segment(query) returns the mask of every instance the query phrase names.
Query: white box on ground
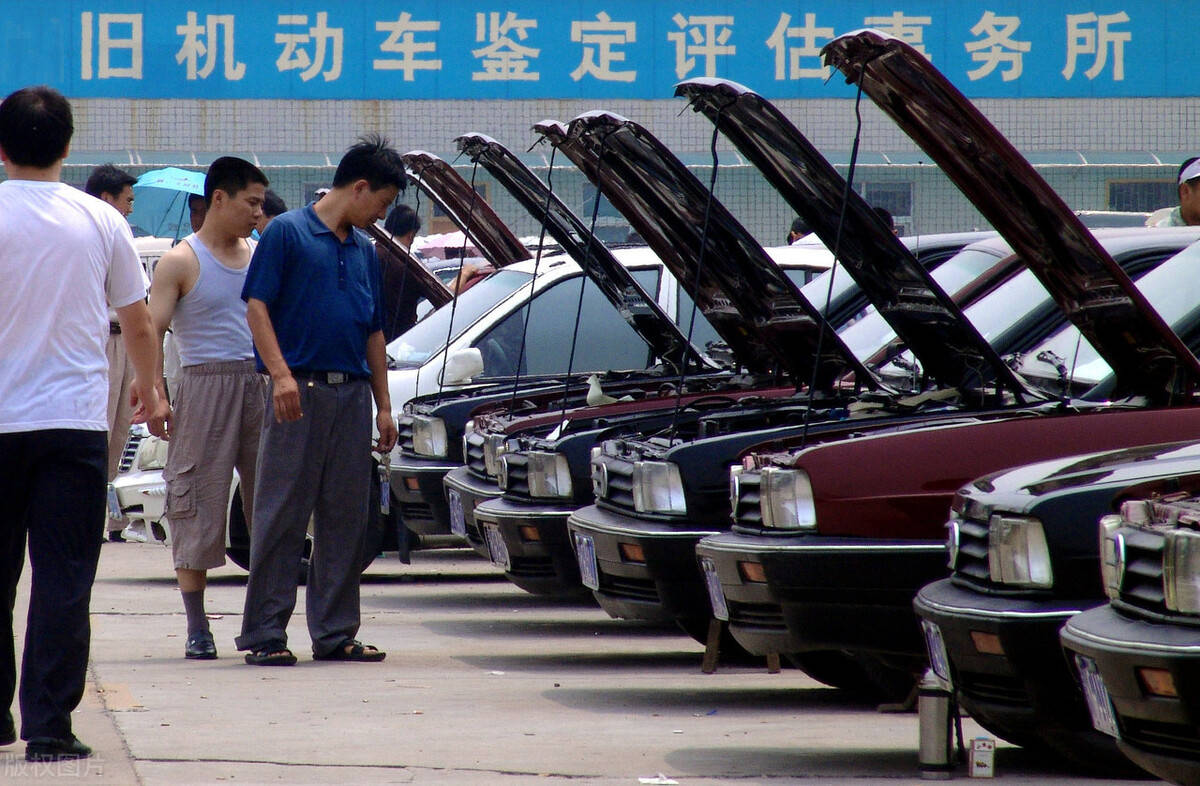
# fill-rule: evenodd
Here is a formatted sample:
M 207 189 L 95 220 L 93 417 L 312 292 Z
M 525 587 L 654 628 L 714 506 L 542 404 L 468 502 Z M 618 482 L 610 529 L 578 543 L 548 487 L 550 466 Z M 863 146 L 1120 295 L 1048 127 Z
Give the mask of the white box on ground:
M 978 778 L 993 778 L 995 774 L 994 758 L 995 752 L 995 739 L 988 737 L 977 737 L 972 739 L 968 762 L 968 771 L 969 777 Z

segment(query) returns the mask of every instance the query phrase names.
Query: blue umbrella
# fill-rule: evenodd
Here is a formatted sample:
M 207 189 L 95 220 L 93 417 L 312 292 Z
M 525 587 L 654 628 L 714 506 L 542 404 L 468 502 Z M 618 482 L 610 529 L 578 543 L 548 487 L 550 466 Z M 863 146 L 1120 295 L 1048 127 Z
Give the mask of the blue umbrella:
M 128 219 L 136 235 L 147 235 L 178 238 L 190 231 L 187 204 L 189 195 L 203 195 L 205 174 L 173 167 L 167 167 L 149 171 L 141 175 L 133 186 L 135 197 L 134 208 Z

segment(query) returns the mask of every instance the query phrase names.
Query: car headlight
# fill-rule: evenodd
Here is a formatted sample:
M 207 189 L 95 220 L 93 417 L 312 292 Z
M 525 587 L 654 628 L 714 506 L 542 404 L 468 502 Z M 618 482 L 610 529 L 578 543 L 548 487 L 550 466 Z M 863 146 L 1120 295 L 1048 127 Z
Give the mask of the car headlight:
M 647 461 L 634 462 L 633 473 L 633 490 L 635 511 L 670 514 L 686 514 L 687 510 L 679 468 L 676 464 L 669 462 Z
M 506 449 L 506 440 L 503 434 L 486 434 L 484 439 L 483 450 L 483 455 L 486 474 L 492 477 L 497 476 L 499 469 L 499 459 L 504 453 Z
M 776 467 L 765 467 L 760 472 L 760 507 L 763 526 L 776 529 L 814 529 L 816 525 L 816 515 L 810 479 L 805 471 L 798 469 L 787 469 Z
M 960 531 L 960 521 L 956 518 L 950 518 L 946 524 L 947 532 L 947 548 L 948 568 L 952 571 L 956 569 L 957 559 L 959 553 L 961 532 Z
M 1125 522 L 1121 515 L 1110 514 L 1101 517 L 1099 524 L 1100 556 L 1102 581 L 1106 595 L 1112 600 L 1119 597 L 1125 567 L 1124 546 L 1123 536 L 1117 531 Z
M 1041 522 L 1034 518 L 1012 517 L 995 514 L 989 519 L 988 554 L 990 580 L 994 582 L 1012 586 L 1030 588 L 1049 588 L 1053 586 L 1053 578 L 1048 548 Z
M 573 490 L 569 467 L 566 456 L 556 452 L 541 451 L 527 453 L 527 481 L 531 497 L 568 498 L 572 496 Z
M 136 457 L 136 464 L 139 470 L 145 471 L 156 470 L 162 470 L 165 466 L 169 443 L 156 437 L 150 436 L 142 440 L 138 446 Z
M 441 418 L 415 415 L 412 417 L 413 451 L 418 455 L 434 457 L 445 457 L 447 453 L 447 437 L 445 423 Z
M 1184 529 L 1174 529 L 1166 532 L 1163 556 L 1163 581 L 1166 607 L 1173 611 L 1189 614 L 1200 614 L 1200 533 Z

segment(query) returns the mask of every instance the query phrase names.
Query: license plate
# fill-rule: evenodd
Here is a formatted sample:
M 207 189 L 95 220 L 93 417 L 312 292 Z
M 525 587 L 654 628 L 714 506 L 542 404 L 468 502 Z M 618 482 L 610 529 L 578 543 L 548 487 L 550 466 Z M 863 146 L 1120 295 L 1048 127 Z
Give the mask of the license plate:
M 507 571 L 511 569 L 511 563 L 509 553 L 498 525 L 487 522 L 481 522 L 484 535 L 492 564 Z
M 948 655 L 942 634 L 938 625 L 927 620 L 921 620 L 930 666 L 935 675 L 943 684 L 946 689 L 953 689 Z
M 447 490 L 447 494 L 450 517 L 450 524 L 451 534 L 466 538 L 466 531 L 465 516 L 461 496 L 457 491 L 451 490 Z
M 106 495 L 108 516 L 112 519 L 118 519 L 122 518 L 122 513 L 117 493 L 115 488 L 111 483 L 107 485 Z
M 1110 696 L 1102 680 L 1094 660 L 1076 653 L 1075 660 L 1094 729 L 1119 739 L 1119 732 Z
M 705 557 L 700 560 L 701 566 L 705 577 L 706 585 L 714 617 L 719 620 L 729 621 L 729 610 L 723 592 L 715 563 L 709 558 Z
M 598 571 L 593 537 L 575 532 L 573 534 L 577 559 L 580 570 L 582 584 L 586 587 L 593 590 L 599 590 Z

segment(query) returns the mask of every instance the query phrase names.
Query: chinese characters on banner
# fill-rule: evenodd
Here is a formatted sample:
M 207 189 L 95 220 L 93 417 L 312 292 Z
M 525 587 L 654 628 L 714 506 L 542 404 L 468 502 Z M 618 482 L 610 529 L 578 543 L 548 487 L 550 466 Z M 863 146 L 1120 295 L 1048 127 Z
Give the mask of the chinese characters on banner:
M 945 0 L 939 8 L 923 2 L 920 14 L 872 0 L 849 0 L 834 7 L 767 0 L 750 4 L 612 0 L 604 4 L 572 3 L 559 8 L 526 0 L 474 5 L 470 11 L 431 0 L 412 0 L 400 6 L 381 0 L 332 7 L 311 2 L 261 2 L 244 9 L 224 4 L 221 13 L 208 13 L 180 0 L 160 0 L 137 11 L 109 12 L 105 0 L 43 0 L 35 10 L 19 9 L 6 25 L 39 25 L 38 31 L 69 30 L 73 39 L 29 59 L 13 52 L 0 67 L 0 84 L 52 81 L 33 72 L 62 73 L 63 65 L 50 61 L 55 51 L 70 53 L 73 95 L 200 97 L 427 98 L 605 96 L 635 98 L 665 98 L 673 81 L 702 76 L 731 78 L 772 97 L 836 96 L 837 82 L 820 58 L 821 48 L 839 34 L 869 26 L 901 39 L 929 57 L 970 96 L 1097 96 L 1182 94 L 1165 79 L 1172 56 L 1162 44 L 1161 24 L 1184 30 L 1191 16 L 1200 22 L 1200 8 L 1152 0 L 1119 11 L 1101 0 L 1067 8 L 1000 1 L 986 5 Z M 1155 84 L 1130 79 L 1162 71 Z

